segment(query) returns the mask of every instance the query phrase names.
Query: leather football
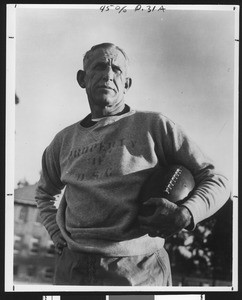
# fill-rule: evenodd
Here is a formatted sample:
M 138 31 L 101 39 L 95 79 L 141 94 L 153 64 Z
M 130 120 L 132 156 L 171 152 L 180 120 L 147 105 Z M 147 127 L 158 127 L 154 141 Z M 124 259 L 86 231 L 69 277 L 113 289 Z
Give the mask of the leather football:
M 179 205 L 186 201 L 186 200 L 191 194 L 195 186 L 195 182 L 192 174 L 188 169 L 181 165 L 171 165 L 164 168 L 159 168 L 155 170 L 152 174 L 146 181 L 142 187 L 139 196 L 139 200 L 141 204 L 139 213 L 144 216 L 154 215 L 153 214 L 156 208 L 155 206 L 147 205 L 148 206 L 141 205 L 150 198 L 164 198 Z

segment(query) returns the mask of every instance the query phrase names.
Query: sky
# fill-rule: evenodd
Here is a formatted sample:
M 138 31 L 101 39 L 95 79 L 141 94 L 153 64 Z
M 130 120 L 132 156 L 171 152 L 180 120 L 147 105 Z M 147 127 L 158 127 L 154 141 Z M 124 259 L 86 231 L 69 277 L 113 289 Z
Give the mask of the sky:
M 234 57 L 235 45 L 235 12 L 231 6 L 221 10 L 215 9 L 199 10 L 195 6 L 191 9 L 171 7 L 162 12 L 158 4 L 150 13 L 148 5 L 142 5 L 143 9 L 135 10 L 136 5 L 130 5 L 125 13 L 114 6 L 100 10 L 100 6 L 87 6 L 79 5 L 76 9 L 65 6 L 30 6 L 20 5 L 15 9 L 16 15 L 15 90 L 21 102 L 15 107 L 15 164 L 14 186 L 17 186 L 18 181 L 25 178 L 32 184 L 38 181 L 41 168 L 41 157 L 44 150 L 54 137 L 56 133 L 65 127 L 82 119 L 90 112 L 85 91 L 81 89 L 76 80 L 76 72 L 82 68 L 83 56 L 93 45 L 104 42 L 112 42 L 124 49 L 130 60 L 130 74 L 133 84 L 126 97 L 126 103 L 134 109 L 160 112 L 181 125 L 188 134 L 215 162 L 229 178 L 233 182 L 234 137 L 234 115 L 236 108 L 234 85 L 236 81 Z

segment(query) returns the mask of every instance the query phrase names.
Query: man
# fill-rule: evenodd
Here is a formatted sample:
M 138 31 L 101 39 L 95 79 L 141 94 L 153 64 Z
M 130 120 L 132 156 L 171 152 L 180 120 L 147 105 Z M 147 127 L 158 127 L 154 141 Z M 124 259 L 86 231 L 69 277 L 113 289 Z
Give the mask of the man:
M 91 113 L 81 121 L 66 128 L 57 134 L 54 139 L 44 152 L 42 162 L 42 173 L 36 193 L 36 198 L 41 217 L 58 251 L 54 284 L 97 285 L 155 285 L 164 286 L 171 285 L 171 275 L 168 255 L 164 249 L 164 238 L 185 228 L 194 229 L 197 223 L 215 213 L 229 198 L 228 180 L 216 170 L 214 166 L 185 134 L 180 127 L 159 113 L 135 111 L 125 104 L 124 97 L 131 86 L 132 81 L 127 72 L 127 57 L 124 51 L 113 44 L 105 43 L 92 47 L 83 58 L 84 70 L 78 71 L 77 80 L 80 86 L 86 90 Z M 180 164 L 188 168 L 194 176 L 196 187 L 192 195 L 184 204 L 179 206 L 163 198 L 152 198 L 146 204 L 155 204 L 157 208 L 152 217 L 139 217 L 139 193 L 142 186 L 149 176 L 158 168 L 162 168 L 171 164 Z M 57 211 L 54 205 L 54 198 L 65 186 L 65 191 Z

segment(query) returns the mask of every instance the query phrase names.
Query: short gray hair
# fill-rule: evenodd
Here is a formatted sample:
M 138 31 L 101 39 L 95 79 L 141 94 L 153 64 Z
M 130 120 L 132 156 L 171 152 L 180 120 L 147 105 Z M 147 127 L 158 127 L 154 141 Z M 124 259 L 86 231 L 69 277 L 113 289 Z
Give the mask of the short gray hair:
M 112 47 L 121 52 L 125 58 L 125 59 L 128 64 L 129 60 L 128 57 L 124 50 L 112 43 L 106 43 L 108 42 L 104 43 L 103 43 L 95 45 L 89 50 L 85 53 L 83 60 L 83 66 L 84 70 L 85 70 L 87 62 L 89 59 L 94 50 L 99 49 L 97 48 L 102 48 L 106 49 L 108 48 L 112 48 Z

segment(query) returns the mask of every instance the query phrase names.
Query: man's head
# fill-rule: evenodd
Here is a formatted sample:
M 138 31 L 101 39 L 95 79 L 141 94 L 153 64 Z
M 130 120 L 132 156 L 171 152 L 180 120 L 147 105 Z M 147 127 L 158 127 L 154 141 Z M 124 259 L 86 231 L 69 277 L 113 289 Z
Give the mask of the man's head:
M 127 56 L 123 50 L 111 43 L 103 43 L 92 47 L 85 55 L 83 61 L 84 71 L 80 70 L 77 74 L 77 79 L 80 86 L 86 90 L 92 114 L 95 117 L 101 117 L 107 115 L 112 115 L 122 110 L 124 106 L 124 94 L 127 92 L 131 85 L 131 78 L 127 77 Z

